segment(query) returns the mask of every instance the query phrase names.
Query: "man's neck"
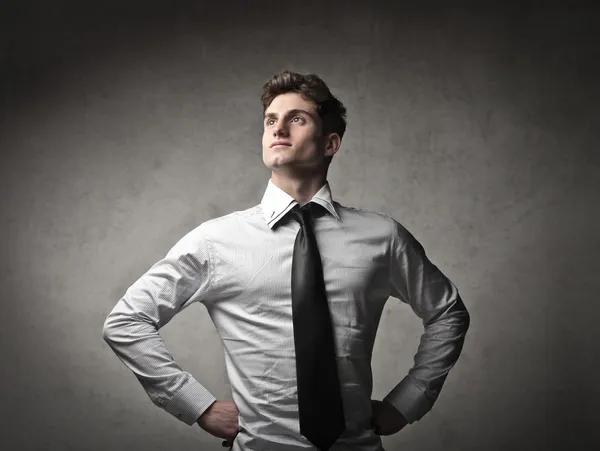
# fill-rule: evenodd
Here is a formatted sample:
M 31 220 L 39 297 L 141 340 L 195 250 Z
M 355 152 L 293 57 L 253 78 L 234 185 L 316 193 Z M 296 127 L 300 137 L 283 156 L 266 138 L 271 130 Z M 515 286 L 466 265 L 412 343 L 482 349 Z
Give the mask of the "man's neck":
M 313 177 L 311 177 L 300 179 L 283 176 L 280 173 L 272 172 L 271 178 L 271 182 L 291 196 L 301 205 L 308 203 L 312 198 L 324 185 L 327 179 L 327 174 L 319 174 Z

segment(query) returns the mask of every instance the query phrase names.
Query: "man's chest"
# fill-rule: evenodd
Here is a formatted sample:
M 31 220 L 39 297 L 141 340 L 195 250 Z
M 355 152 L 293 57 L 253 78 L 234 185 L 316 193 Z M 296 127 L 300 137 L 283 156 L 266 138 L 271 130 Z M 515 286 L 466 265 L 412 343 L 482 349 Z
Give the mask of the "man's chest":
M 283 311 L 291 307 L 291 274 L 297 228 L 289 227 L 268 235 L 239 234 L 216 244 L 213 249 L 216 280 L 219 285 L 222 300 L 246 305 L 249 310 L 273 309 Z M 379 310 L 389 295 L 389 263 L 388 242 L 385 235 L 372 233 L 353 233 L 346 231 L 321 229 L 315 233 L 323 270 L 323 275 L 327 297 L 332 310 L 345 310 L 339 314 L 356 319 L 352 322 L 360 321 L 361 316 L 370 317 L 373 313 L 369 309 Z

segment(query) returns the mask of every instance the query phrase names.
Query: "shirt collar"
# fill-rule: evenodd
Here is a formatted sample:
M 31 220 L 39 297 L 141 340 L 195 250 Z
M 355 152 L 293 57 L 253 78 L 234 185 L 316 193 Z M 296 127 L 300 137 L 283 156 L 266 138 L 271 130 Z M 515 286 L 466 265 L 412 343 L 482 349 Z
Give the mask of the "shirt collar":
M 264 193 L 261 203 L 262 210 L 264 218 L 270 229 L 290 210 L 295 206 L 299 204 L 293 197 L 277 186 L 269 179 L 268 184 Z M 330 187 L 327 180 L 317 193 L 313 197 L 311 201 L 319 204 L 329 211 L 339 222 L 340 218 L 334 206 Z

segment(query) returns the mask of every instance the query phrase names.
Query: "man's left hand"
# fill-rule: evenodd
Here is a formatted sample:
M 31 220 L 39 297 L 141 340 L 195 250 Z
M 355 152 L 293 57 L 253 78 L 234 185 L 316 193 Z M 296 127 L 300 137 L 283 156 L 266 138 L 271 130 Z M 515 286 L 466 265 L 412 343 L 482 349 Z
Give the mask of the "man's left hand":
M 393 406 L 389 402 L 375 400 L 371 400 L 373 414 L 371 419 L 371 423 L 378 435 L 390 435 L 396 433 L 406 426 L 408 423 L 407 419 Z

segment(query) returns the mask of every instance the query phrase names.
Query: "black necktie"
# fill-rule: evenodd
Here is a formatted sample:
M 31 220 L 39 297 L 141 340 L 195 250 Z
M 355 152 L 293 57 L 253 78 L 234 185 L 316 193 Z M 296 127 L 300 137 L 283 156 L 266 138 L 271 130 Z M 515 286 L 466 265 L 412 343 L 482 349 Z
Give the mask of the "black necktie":
M 311 209 L 313 213 L 321 206 L 315 203 L 309 203 L 301 207 L 297 205 L 290 211 L 291 215 L 301 226 L 295 241 L 292 268 L 292 310 L 296 360 L 300 432 L 321 451 L 327 451 L 345 429 L 345 422 L 340 384 L 337 369 L 336 350 L 330 313 L 327 301 L 323 277 L 322 264 L 312 226 Z

